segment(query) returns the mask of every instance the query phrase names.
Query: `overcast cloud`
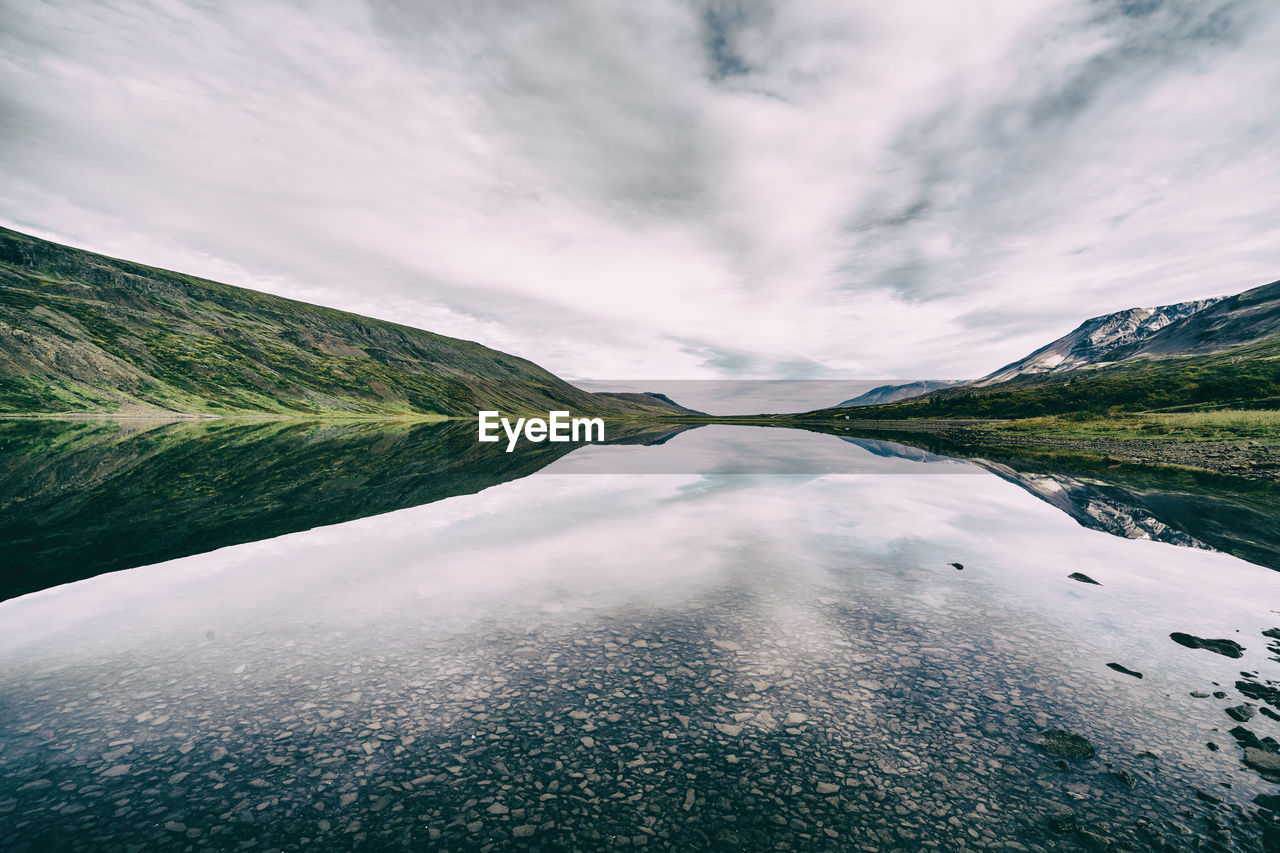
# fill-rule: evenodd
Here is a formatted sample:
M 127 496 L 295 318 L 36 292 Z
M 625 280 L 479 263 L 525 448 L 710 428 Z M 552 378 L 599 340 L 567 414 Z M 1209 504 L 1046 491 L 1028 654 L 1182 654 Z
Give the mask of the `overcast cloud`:
M 1280 277 L 1280 3 L 1221 0 L 785 2 L 463 2 L 202 3 L 4 0 L 0 36 L 0 222 L 85 248 L 459 336 L 525 356 L 570 379 L 958 377 L 980 376 L 1063 333 L 1091 314 L 1244 290 Z

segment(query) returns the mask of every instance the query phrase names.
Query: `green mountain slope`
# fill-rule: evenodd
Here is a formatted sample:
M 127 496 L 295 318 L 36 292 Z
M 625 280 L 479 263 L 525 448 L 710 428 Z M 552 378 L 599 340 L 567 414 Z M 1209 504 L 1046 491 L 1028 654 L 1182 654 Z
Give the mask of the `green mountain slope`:
M 1030 373 L 990 385 L 965 385 L 936 391 L 926 396 L 894 404 L 859 408 L 858 419 L 948 418 L 1018 418 L 1068 414 L 1091 415 L 1146 411 L 1172 411 L 1223 408 L 1280 409 L 1280 281 L 1229 297 L 1166 326 L 1140 342 L 1110 350 L 1093 363 L 1060 372 Z M 833 408 L 797 416 L 801 418 L 843 418 L 849 411 Z
M 572 386 L 531 362 L 475 344 L 392 323 L 106 257 L 0 228 L 0 413 L 165 411 L 216 414 L 252 413 L 409 415 L 414 414 L 471 415 L 481 408 L 523 413 L 564 409 L 574 413 L 623 417 L 659 414 L 660 407 L 588 393 Z
M 1188 356 L 1134 361 L 1054 375 L 1050 378 L 1027 377 L 987 387 L 950 389 L 905 402 L 857 409 L 859 419 L 945 418 L 966 417 L 991 418 L 1019 418 L 1071 414 L 1092 415 L 1150 411 L 1172 411 L 1223 408 L 1280 409 L 1280 344 L 1263 343 L 1208 356 Z M 849 410 L 831 409 L 807 414 L 813 417 L 844 417 Z

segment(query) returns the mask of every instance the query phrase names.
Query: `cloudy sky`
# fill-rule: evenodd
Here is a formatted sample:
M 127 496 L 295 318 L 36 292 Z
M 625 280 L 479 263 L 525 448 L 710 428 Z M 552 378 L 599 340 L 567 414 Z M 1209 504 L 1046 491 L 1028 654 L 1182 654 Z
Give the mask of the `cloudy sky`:
M 109 254 L 469 338 L 528 357 L 567 378 L 959 378 L 983 375 L 1101 312 L 1244 290 L 1280 277 L 1280 11 L 1274 0 L 971 0 L 560 2 L 103 2 L 0 0 L 0 223 Z

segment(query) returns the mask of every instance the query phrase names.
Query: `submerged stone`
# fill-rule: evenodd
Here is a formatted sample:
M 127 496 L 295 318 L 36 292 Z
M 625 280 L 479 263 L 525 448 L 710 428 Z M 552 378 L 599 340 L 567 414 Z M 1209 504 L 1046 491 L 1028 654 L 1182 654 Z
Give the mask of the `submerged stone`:
M 1280 754 L 1255 747 L 1245 747 L 1244 752 L 1244 763 L 1254 769 L 1269 775 L 1280 775 Z
M 1280 690 L 1273 686 L 1271 682 L 1264 684 L 1246 680 L 1239 680 L 1235 682 L 1236 689 L 1243 695 L 1249 698 L 1260 700 L 1280 709 Z
M 1048 825 L 1053 832 L 1060 834 L 1071 832 L 1076 828 L 1076 818 L 1075 813 L 1071 808 L 1064 805 L 1058 805 L 1055 810 L 1048 818 Z
M 1048 730 L 1043 732 L 1041 746 L 1046 753 L 1059 757 L 1074 760 L 1085 760 L 1095 757 L 1096 751 L 1090 742 L 1082 736 L 1063 730 Z
M 1245 703 L 1240 705 L 1226 708 L 1225 711 L 1227 715 L 1238 722 L 1246 722 L 1252 719 L 1256 714 L 1255 707 L 1249 703 Z
M 1118 663 L 1111 662 L 1106 664 L 1107 667 L 1113 670 L 1139 679 L 1143 679 L 1143 674 L 1139 672 L 1130 669 Z

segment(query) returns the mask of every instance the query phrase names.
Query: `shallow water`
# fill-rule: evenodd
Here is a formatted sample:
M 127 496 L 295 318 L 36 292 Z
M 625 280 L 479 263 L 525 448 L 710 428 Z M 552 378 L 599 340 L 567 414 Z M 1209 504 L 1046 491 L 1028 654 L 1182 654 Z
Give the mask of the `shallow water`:
M 1016 485 L 966 462 L 818 434 L 746 427 L 705 427 L 652 446 L 582 448 L 535 473 L 473 494 L 67 584 L 0 603 L 0 845 L 7 849 L 382 849 L 407 844 L 444 849 L 593 849 L 637 845 L 677 849 L 1261 849 L 1267 815 L 1253 801 L 1280 788 L 1245 765 L 1226 708 L 1243 704 L 1236 681 L 1280 681 L 1280 666 L 1261 631 L 1280 625 L 1280 574 L 1221 553 L 1091 531 Z M 1087 737 L 1095 758 L 1059 759 L 1040 746 L 1046 729 Z M 1234 639 L 1247 649 L 1239 660 L 1173 643 L 1170 632 Z M 1259 738 L 1280 736 L 1280 722 L 1256 713 L 1243 727 Z M 1143 673 L 1141 680 L 1106 667 L 1109 662 Z

